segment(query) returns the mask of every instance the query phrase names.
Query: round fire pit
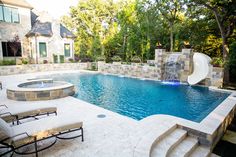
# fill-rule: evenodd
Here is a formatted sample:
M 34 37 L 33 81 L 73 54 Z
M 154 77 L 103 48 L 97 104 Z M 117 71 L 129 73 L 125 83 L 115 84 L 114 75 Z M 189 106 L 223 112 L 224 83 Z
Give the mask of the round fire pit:
M 19 84 L 16 86 L 14 86 L 7 88 L 7 95 L 8 99 L 16 100 L 21 101 L 29 101 L 46 100 L 55 99 L 64 97 L 74 95 L 75 91 L 74 85 L 70 83 L 59 81 L 54 81 L 51 79 L 37 79 L 39 80 L 35 80 L 26 82 Z

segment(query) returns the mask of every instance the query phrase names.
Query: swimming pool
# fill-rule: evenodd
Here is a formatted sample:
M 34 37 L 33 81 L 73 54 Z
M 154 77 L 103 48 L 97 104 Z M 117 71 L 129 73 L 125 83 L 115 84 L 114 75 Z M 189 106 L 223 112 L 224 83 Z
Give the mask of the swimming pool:
M 64 75 L 58 75 L 52 76 L 54 80 L 66 81 L 74 84 L 77 89 L 77 93 L 73 96 L 80 99 L 112 111 L 132 118 L 138 120 L 142 119 L 148 116 L 156 114 L 164 114 L 171 115 L 187 119 L 192 121 L 199 122 L 203 119 L 221 103 L 230 93 L 224 93 L 212 91 L 205 87 L 182 85 L 174 85 L 162 84 L 161 82 L 155 81 L 142 80 L 130 78 L 99 74 L 66 74 Z

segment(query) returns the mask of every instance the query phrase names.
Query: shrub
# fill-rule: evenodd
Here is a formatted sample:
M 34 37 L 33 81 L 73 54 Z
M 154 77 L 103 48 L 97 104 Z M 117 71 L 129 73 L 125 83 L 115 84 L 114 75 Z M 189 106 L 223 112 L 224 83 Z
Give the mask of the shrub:
M 112 59 L 113 62 L 120 62 L 121 61 L 121 57 L 119 56 L 113 56 Z
M 64 63 L 65 62 L 64 59 L 65 59 L 64 55 L 60 55 L 59 57 L 60 59 L 60 63 Z
M 215 67 L 223 67 L 224 63 L 222 58 L 218 57 L 213 57 L 215 58 L 212 58 L 211 64 Z
M 28 64 L 29 62 L 27 58 L 23 58 L 21 59 L 22 63 L 23 64 Z
M 134 56 L 131 58 L 131 62 L 137 63 L 141 63 L 141 60 L 139 56 Z
M 6 65 L 4 66 L 11 65 L 16 65 L 16 61 L 14 60 L 1 60 L 0 63 L 0 65 L 4 65 L 2 66 Z
M 87 56 L 80 59 L 81 62 L 92 62 L 93 61 L 92 58 L 91 58 Z
M 76 55 L 74 57 L 74 62 L 79 62 L 79 57 L 80 56 Z
M 69 62 L 74 63 L 75 62 L 73 58 L 69 58 L 68 60 Z
M 53 54 L 53 61 L 54 63 L 58 63 L 58 55 Z
M 48 64 L 48 60 L 43 60 L 43 64 Z
M 106 60 L 105 56 L 98 56 L 96 60 L 99 61 L 105 61 Z

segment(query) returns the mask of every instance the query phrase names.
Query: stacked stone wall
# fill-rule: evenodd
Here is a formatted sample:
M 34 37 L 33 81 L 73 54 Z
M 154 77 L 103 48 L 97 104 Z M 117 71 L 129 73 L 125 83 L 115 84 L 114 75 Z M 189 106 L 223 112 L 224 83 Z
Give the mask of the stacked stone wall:
M 31 64 L 27 65 L 5 66 L 0 66 L 0 76 L 6 75 L 21 74 L 27 73 L 42 72 L 52 71 L 69 70 L 85 70 L 90 68 L 90 64 L 86 63 L 66 63 L 62 64 Z

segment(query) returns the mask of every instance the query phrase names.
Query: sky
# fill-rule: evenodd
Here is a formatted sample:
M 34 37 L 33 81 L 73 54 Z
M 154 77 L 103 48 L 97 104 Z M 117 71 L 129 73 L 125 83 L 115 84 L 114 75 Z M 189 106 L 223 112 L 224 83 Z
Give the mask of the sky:
M 46 11 L 53 17 L 59 19 L 61 16 L 69 13 L 69 7 L 77 5 L 78 1 L 79 0 L 25 0 L 28 2 L 36 9 L 39 11 Z

